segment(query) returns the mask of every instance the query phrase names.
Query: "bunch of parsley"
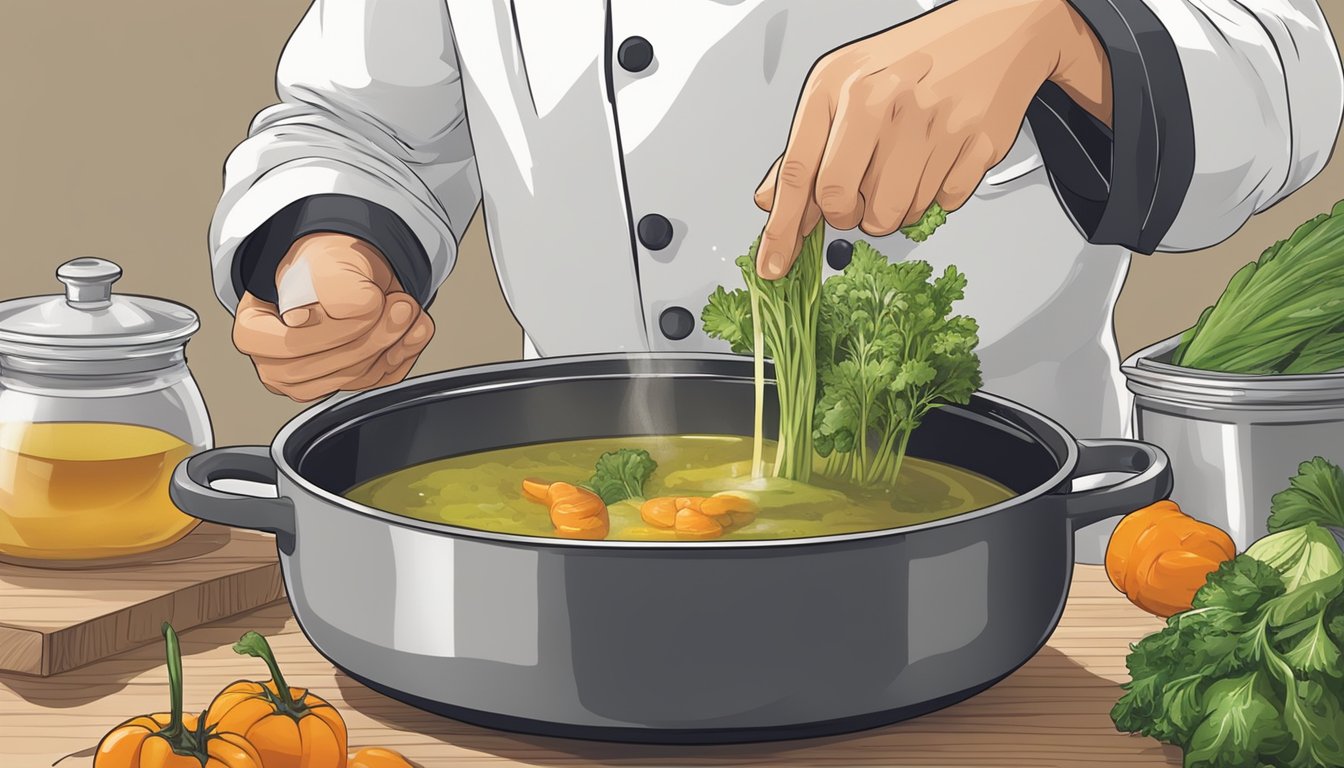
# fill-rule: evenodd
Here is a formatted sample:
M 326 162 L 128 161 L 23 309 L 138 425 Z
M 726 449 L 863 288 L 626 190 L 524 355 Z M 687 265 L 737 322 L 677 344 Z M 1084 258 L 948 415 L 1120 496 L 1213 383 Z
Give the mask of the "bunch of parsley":
M 817 354 L 821 387 L 814 422 L 814 443 L 817 453 L 826 459 L 825 474 L 861 485 L 892 484 L 899 473 L 911 435 L 929 411 L 947 404 L 965 404 L 982 382 L 976 349 L 979 325 L 970 317 L 951 314 L 952 305 L 964 297 L 965 276 L 950 266 L 935 280 L 931 265 L 922 261 L 891 262 L 862 240 L 854 245 L 852 261 L 841 274 L 828 279 L 823 288 Z
M 1192 609 L 1169 618 L 1166 628 L 1137 642 L 1127 660 L 1131 679 L 1111 713 L 1118 730 L 1149 736 L 1183 748 L 1185 768 L 1321 768 L 1344 765 L 1344 550 L 1344 472 L 1319 456 L 1301 465 L 1289 488 L 1273 497 L 1268 529 L 1272 532 L 1211 574 L 1194 599 Z
M 931 266 L 922 260 L 892 263 L 864 241 L 855 242 L 851 261 L 841 273 L 821 282 L 823 222 L 804 239 L 801 254 L 788 276 L 776 281 L 761 280 L 755 273 L 756 244 L 738 262 L 748 289 L 729 291 L 720 286 L 712 293 L 701 316 L 707 335 L 728 341 L 736 354 L 754 353 L 758 337 L 766 355 L 772 357 L 781 412 L 775 476 L 807 482 L 817 454 L 826 459 L 824 474 L 860 484 L 891 484 L 899 472 L 911 434 L 930 410 L 951 403 L 965 403 L 980 385 L 977 323 L 969 317 L 950 315 L 953 303 L 963 298 L 966 278 L 952 266 L 934 280 Z M 899 231 L 910 240 L 924 241 L 946 220 L 946 213 L 935 203 L 917 223 Z

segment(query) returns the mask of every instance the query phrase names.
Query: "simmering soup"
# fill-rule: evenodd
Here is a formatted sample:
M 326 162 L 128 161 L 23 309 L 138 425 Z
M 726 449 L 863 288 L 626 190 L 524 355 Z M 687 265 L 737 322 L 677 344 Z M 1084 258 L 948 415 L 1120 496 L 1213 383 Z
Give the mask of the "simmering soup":
M 535 536 L 567 536 L 559 526 L 569 510 L 580 515 L 582 504 L 555 511 L 568 502 L 556 489 L 549 498 L 529 498 L 523 486 L 528 479 L 568 490 L 589 481 L 601 456 L 612 452 L 645 450 L 657 466 L 637 496 L 607 504 L 601 535 L 568 536 L 614 540 L 753 540 L 810 537 L 896 528 L 945 518 L 1001 502 L 1014 495 L 1009 489 L 981 475 L 940 463 L 907 456 L 894 488 L 862 488 L 815 475 L 809 484 L 772 477 L 752 478 L 752 438 L 720 435 L 683 435 L 579 440 L 523 446 L 443 459 L 402 469 L 360 484 L 345 494 L 355 502 L 410 518 L 487 531 Z M 721 500 L 704 504 L 705 515 L 720 523 L 682 530 L 682 518 L 700 518 L 700 503 L 707 499 Z M 652 523 L 662 519 L 653 509 L 659 500 L 667 501 L 668 525 Z M 578 502 L 595 502 L 596 495 L 580 489 L 573 492 Z M 773 455 L 773 446 L 767 442 L 765 456 Z M 693 506 L 696 516 L 682 509 Z

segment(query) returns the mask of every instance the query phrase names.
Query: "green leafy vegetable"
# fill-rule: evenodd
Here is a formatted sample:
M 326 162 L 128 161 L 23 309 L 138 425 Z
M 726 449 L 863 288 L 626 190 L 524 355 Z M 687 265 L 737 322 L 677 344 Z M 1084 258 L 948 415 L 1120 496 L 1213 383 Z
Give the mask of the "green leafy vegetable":
M 702 320 L 705 332 L 712 337 L 727 341 L 731 346 L 731 351 L 737 354 L 749 354 L 752 350 L 752 338 L 753 330 L 750 298 L 746 290 L 742 289 L 729 292 L 719 285 L 710 296 L 707 305 L 702 312 Z
M 643 498 L 645 484 L 657 469 L 657 465 L 648 452 L 642 449 L 621 449 L 605 453 L 597 460 L 593 477 L 579 486 L 595 492 L 607 506 L 631 498 Z
M 966 279 L 952 267 L 931 283 L 932 267 L 920 260 L 893 264 L 865 242 L 855 243 L 853 258 L 842 274 L 821 282 L 824 221 L 805 238 L 799 257 L 786 277 L 773 281 L 761 279 L 754 270 L 759 239 L 738 262 L 747 288 L 729 291 L 720 285 L 709 297 L 701 317 L 707 335 L 727 341 L 735 354 L 756 353 L 755 334 L 759 332 L 763 354 L 773 359 L 780 414 L 774 475 L 802 482 L 809 481 L 816 454 L 828 459 L 825 472 L 864 483 L 891 482 L 898 474 L 910 435 L 928 411 L 947 403 L 965 403 L 980 384 L 977 325 L 968 317 L 948 317 L 952 303 L 962 298 Z M 946 212 L 934 203 L 917 223 L 899 230 L 909 239 L 922 242 L 947 220 Z
M 1267 521 L 1269 531 L 1283 531 L 1312 522 L 1344 528 L 1344 471 L 1319 456 L 1300 465 L 1298 474 L 1291 480 L 1289 488 L 1274 495 L 1271 501 L 1271 514 Z
M 1173 365 L 1230 373 L 1253 374 L 1306 374 L 1332 371 L 1344 367 L 1344 200 L 1339 201 L 1328 214 L 1321 214 L 1300 225 L 1290 237 L 1267 248 L 1257 261 L 1246 265 L 1234 274 L 1218 301 L 1202 313 L 1196 324 L 1184 333 L 1171 359 Z
M 909 239 L 916 242 L 923 242 L 937 230 L 947 219 L 946 211 L 937 203 L 932 203 L 922 216 L 920 220 L 909 226 L 899 229 L 901 233 Z
M 1166 628 L 1137 642 L 1127 660 L 1131 678 L 1111 715 L 1119 730 L 1143 734 L 1184 748 L 1186 768 L 1237 768 L 1266 765 L 1293 768 L 1344 766 L 1344 557 L 1336 538 L 1322 526 L 1344 523 L 1344 473 L 1320 457 L 1301 464 L 1289 488 L 1273 497 L 1268 534 L 1234 559 L 1221 564 L 1194 597 L 1192 609 L 1169 618 Z
M 973 318 L 950 315 L 953 303 L 963 298 L 966 278 L 952 266 L 932 281 L 932 267 L 922 260 L 892 263 L 865 242 L 854 244 L 853 258 L 842 274 L 827 280 L 823 288 L 818 352 L 822 389 L 815 418 L 814 441 L 818 454 L 827 458 L 826 473 L 860 484 L 893 483 L 898 473 L 911 435 L 928 412 L 949 403 L 965 404 L 982 382 L 976 350 L 979 329 Z
M 727 292 L 720 286 L 713 293 L 701 316 L 707 335 L 728 341 L 736 353 L 753 352 L 753 321 L 760 320 L 764 351 L 774 362 L 776 387 L 780 409 L 776 459 L 773 469 L 774 476 L 805 482 L 809 479 L 813 463 L 812 424 L 817 385 L 816 364 L 816 343 L 823 256 L 824 222 L 820 222 L 804 239 L 798 258 L 785 276 L 775 280 L 762 279 L 755 271 L 759 237 L 748 252 L 736 260 L 748 288 Z M 751 310 L 753 300 L 760 310 L 758 319 Z

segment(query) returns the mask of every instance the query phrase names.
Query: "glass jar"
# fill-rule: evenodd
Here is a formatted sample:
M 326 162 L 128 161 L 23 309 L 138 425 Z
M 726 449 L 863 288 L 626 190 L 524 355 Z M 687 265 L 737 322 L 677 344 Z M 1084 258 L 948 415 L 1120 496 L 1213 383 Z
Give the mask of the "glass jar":
M 205 403 L 186 365 L 185 343 L 199 329 L 199 317 L 186 306 L 159 299 L 112 293 L 112 285 L 123 272 L 114 262 L 83 257 L 63 264 L 55 274 L 66 287 L 65 295 L 30 297 L 0 303 L 0 561 L 45 567 L 81 567 L 163 548 L 187 535 L 199 522 L 179 511 L 169 499 L 169 481 L 177 462 L 212 446 L 213 438 Z

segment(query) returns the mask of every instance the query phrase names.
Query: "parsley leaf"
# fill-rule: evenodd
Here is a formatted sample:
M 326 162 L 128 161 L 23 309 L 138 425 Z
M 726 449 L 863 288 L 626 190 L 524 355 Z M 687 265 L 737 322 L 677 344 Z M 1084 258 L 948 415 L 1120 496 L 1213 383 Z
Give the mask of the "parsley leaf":
M 752 352 L 752 338 L 753 334 L 749 295 L 746 290 L 740 289 L 729 292 L 719 285 L 708 299 L 708 303 L 702 311 L 701 318 L 705 332 L 710 336 L 729 342 L 732 352 L 736 354 L 748 354 Z
M 593 477 L 581 486 L 596 493 L 606 505 L 610 505 L 629 498 L 642 498 L 644 494 L 644 485 L 656 470 L 657 465 L 646 450 L 639 449 L 620 449 L 613 452 L 604 453 L 597 461 Z

